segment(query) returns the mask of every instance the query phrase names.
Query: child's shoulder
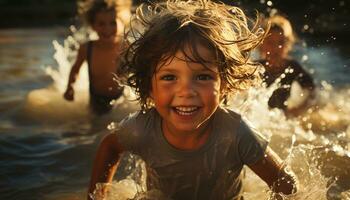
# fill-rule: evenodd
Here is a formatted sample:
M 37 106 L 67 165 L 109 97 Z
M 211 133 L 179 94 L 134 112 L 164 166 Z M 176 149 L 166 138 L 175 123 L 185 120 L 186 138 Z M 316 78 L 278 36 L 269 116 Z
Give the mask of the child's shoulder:
M 220 108 L 220 106 L 217 112 L 216 118 L 214 122 L 217 129 L 217 130 L 221 130 L 221 133 L 225 133 L 224 134 L 222 138 L 229 139 L 227 138 L 235 139 L 232 141 L 252 141 L 256 139 L 263 141 L 266 141 L 265 137 L 259 133 L 260 132 L 256 130 L 253 125 L 250 121 L 243 117 L 238 113 L 228 108 Z
M 216 117 L 215 115 L 216 121 L 217 123 L 222 124 L 220 125 L 228 128 L 230 128 L 228 129 L 236 127 L 241 123 L 242 119 L 241 115 L 238 113 L 229 108 L 225 107 L 219 107 L 216 112 Z
M 135 129 L 139 129 L 144 131 L 145 129 L 150 123 L 155 121 L 156 119 L 157 118 L 155 109 L 151 109 L 145 112 L 139 111 L 137 111 L 135 112 L 130 114 L 122 120 L 119 124 L 119 128 L 126 129 L 130 129 L 128 130 Z
M 237 121 L 241 120 L 241 115 L 230 108 L 228 107 L 220 107 L 222 106 L 218 107 L 217 112 L 220 115 L 225 118 L 227 118 L 233 120 L 239 120 Z
M 127 149 L 131 149 L 138 146 L 144 139 L 146 137 L 150 134 L 155 130 L 154 126 L 155 122 L 159 117 L 156 116 L 156 111 L 154 110 L 150 110 L 145 113 L 141 112 L 142 111 L 135 112 L 124 118 L 118 125 L 115 131 L 114 131 L 117 136 L 119 141 L 123 144 L 123 147 Z

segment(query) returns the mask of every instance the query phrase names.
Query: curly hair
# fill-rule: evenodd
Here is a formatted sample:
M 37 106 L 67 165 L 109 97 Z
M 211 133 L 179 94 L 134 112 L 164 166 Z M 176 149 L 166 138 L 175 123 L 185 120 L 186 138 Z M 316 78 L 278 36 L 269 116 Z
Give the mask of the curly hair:
M 246 89 L 259 80 L 257 70 L 260 65 L 249 60 L 250 51 L 262 42 L 266 32 L 257 25 L 259 20 L 253 21 L 248 19 L 241 9 L 221 3 L 215 3 L 208 0 L 168 0 L 167 2 L 150 4 L 143 4 L 137 8 L 135 16 L 131 22 L 129 31 L 126 33 L 125 37 L 128 43 L 128 47 L 123 54 L 119 73 L 119 77 L 128 85 L 134 89 L 143 108 L 149 108 L 152 75 L 156 72 L 156 67 L 163 64 L 170 58 L 174 57 L 177 51 L 182 51 L 187 59 L 201 63 L 204 67 L 209 62 L 216 64 L 222 81 L 222 90 L 227 95 L 236 90 L 241 90 Z M 198 45 L 205 45 L 215 56 L 215 61 L 209 61 L 202 57 L 197 51 Z M 185 47 L 189 47 L 190 51 L 189 55 L 184 51 Z

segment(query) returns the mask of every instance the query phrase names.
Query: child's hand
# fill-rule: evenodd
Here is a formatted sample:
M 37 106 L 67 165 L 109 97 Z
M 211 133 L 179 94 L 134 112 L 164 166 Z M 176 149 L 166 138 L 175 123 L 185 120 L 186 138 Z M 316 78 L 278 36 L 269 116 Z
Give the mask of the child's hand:
M 68 101 L 73 101 L 74 99 L 74 91 L 72 87 L 68 87 L 64 94 L 64 98 Z

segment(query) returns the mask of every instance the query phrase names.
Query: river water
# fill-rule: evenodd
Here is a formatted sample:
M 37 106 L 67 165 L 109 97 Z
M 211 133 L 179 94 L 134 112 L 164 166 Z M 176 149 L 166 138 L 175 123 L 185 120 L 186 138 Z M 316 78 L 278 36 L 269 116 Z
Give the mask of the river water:
M 74 28 L 56 27 L 55 28 L 11 29 L 0 30 L 0 180 L 0 199 L 42 199 L 46 200 L 85 199 L 93 159 L 98 142 L 102 136 L 108 132 L 125 116 L 139 107 L 126 99 L 132 99 L 131 94 L 126 94 L 112 113 L 101 118 L 97 118 L 89 114 L 88 107 L 87 76 L 86 67 L 83 67 L 76 85 L 77 95 L 76 101 L 72 103 L 64 101 L 62 96 L 71 64 L 76 52 L 77 42 L 86 39 L 86 35 L 74 33 Z M 297 118 L 287 118 L 278 110 L 269 110 L 266 106 L 267 98 L 271 90 L 260 88 L 250 90 L 248 94 L 235 97 L 232 108 L 238 111 L 259 130 L 270 139 L 271 147 L 295 170 L 300 182 L 300 190 L 296 195 L 285 199 L 307 199 L 314 200 L 329 199 L 333 200 L 350 199 L 350 106 L 348 100 L 350 96 L 350 68 L 349 49 L 332 37 L 315 40 L 305 39 L 304 44 L 298 45 L 293 55 L 311 72 L 317 84 L 317 92 L 313 109 Z M 141 177 L 136 178 L 133 173 L 134 180 L 128 179 L 113 183 L 110 195 L 111 199 L 122 199 L 122 195 L 116 195 L 115 191 L 122 191 L 125 197 L 133 197 L 136 190 L 140 193 L 136 197 L 152 195 L 147 192 Z M 245 199 L 268 199 L 270 194 L 265 184 L 251 172 L 247 170 L 245 181 Z M 142 169 L 143 164 L 137 166 Z

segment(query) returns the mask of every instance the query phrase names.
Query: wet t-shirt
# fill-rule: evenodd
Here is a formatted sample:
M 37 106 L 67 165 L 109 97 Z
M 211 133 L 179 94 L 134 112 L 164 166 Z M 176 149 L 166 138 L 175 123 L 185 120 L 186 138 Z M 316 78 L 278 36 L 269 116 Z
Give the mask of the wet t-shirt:
M 144 160 L 152 178 L 156 177 L 157 181 L 156 187 L 172 199 L 177 200 L 201 200 L 212 199 L 210 200 L 238 199 L 242 186 L 240 173 L 244 165 L 251 165 L 262 159 L 268 142 L 258 133 L 253 130 L 243 121 L 239 115 L 228 109 L 218 108 L 213 117 L 213 127 L 206 143 L 197 150 L 189 151 L 180 150 L 169 144 L 163 135 L 161 127 L 161 118 L 155 109 L 150 110 L 144 114 L 140 112 L 131 115 L 122 121 L 119 128 L 116 132 L 118 136 L 119 141 L 125 150 L 138 155 Z
M 264 74 L 263 73 L 264 80 L 269 87 L 277 78 L 281 78 L 280 82 L 280 86 L 274 91 L 269 99 L 268 103 L 269 107 L 274 108 L 286 109 L 285 101 L 290 97 L 291 87 L 293 81 L 297 81 L 302 88 L 307 89 L 311 91 L 315 87 L 313 81 L 311 77 L 302 67 L 298 62 L 289 59 L 285 59 L 284 61 L 282 69 L 287 69 L 282 71 L 272 71 L 266 70 Z M 266 67 L 266 60 L 259 61 Z M 280 77 L 283 73 L 285 77 Z

